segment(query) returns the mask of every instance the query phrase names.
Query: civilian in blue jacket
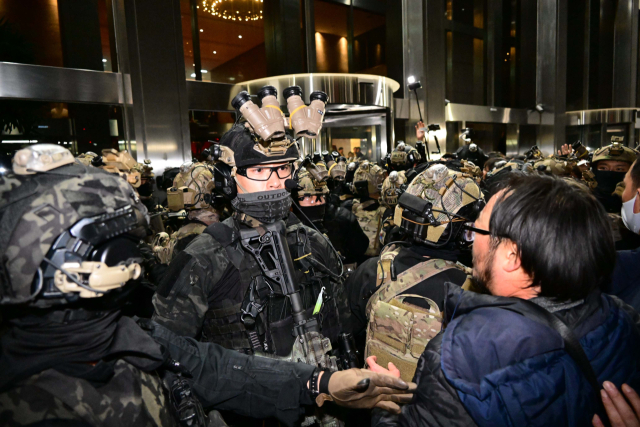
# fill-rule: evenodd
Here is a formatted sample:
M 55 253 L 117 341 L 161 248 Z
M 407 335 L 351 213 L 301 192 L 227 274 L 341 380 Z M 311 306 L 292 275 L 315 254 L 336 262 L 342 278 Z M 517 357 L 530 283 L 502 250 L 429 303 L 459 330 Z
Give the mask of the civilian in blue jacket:
M 570 328 L 579 341 L 600 383 L 607 380 L 619 388 L 624 383 L 636 389 L 640 389 L 640 316 L 631 308 L 618 299 L 601 293 L 600 288 L 609 281 L 615 261 L 614 241 L 604 209 L 587 190 L 556 178 L 537 176 L 513 176 L 505 189 L 492 198 L 475 223 L 476 236 L 473 249 L 475 282 L 484 293 L 465 291 L 456 286 L 449 286 L 445 302 L 443 331 L 429 343 L 419 362 L 414 381 L 419 384 L 412 403 L 405 406 L 398 417 L 374 413 L 373 425 L 435 426 L 589 426 L 596 412 L 603 418 L 598 402 L 600 390 L 594 390 L 577 364 L 565 350 L 564 341 L 554 328 L 533 318 L 527 300 L 552 313 Z

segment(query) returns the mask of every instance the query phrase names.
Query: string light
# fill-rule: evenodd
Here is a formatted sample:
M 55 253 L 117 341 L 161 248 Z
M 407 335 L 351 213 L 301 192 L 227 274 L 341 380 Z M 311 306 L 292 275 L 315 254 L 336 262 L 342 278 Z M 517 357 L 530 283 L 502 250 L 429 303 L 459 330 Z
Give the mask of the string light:
M 202 2 L 204 11 L 209 13 L 214 16 L 234 21 L 254 21 L 262 18 L 262 6 L 263 0 L 204 0 Z

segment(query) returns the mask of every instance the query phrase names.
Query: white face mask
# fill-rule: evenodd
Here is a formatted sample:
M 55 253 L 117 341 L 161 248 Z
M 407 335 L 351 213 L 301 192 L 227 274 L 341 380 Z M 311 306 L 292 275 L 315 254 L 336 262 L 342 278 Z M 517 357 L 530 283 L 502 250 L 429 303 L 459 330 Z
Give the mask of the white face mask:
M 622 208 L 621 215 L 624 225 L 635 234 L 639 234 L 640 230 L 640 213 L 634 213 L 634 207 L 638 194 L 636 193 L 635 197 L 628 201 L 622 204 Z

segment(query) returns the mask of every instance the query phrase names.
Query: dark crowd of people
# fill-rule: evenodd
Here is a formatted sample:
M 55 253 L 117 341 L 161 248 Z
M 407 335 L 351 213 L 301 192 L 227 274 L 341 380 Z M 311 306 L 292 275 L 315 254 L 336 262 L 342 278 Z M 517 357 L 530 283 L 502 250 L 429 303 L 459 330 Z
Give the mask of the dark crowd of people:
M 227 425 L 418 426 L 640 426 L 640 213 L 640 154 L 618 138 L 592 153 L 578 142 L 545 156 L 536 146 L 522 154 L 486 153 L 475 144 L 473 132 L 467 129 L 456 152 L 437 156 L 430 153 L 423 122 L 416 124 L 416 146 L 400 142 L 378 163 L 357 153 L 348 159 L 342 150 L 301 155 L 296 138 L 319 134 L 323 115 L 284 118 L 267 108 L 258 108 L 242 93 L 232 101 L 243 119 L 199 158 L 155 177 L 150 162 L 139 164 L 126 152 L 111 150 L 74 157 L 66 148 L 41 143 L 16 152 L 12 171 L 0 176 L 0 426 L 223 426 Z M 278 105 L 276 88 L 266 87 L 258 94 L 263 105 Z M 296 86 L 285 90 L 287 99 L 302 94 Z M 314 91 L 311 102 L 326 102 L 326 95 Z

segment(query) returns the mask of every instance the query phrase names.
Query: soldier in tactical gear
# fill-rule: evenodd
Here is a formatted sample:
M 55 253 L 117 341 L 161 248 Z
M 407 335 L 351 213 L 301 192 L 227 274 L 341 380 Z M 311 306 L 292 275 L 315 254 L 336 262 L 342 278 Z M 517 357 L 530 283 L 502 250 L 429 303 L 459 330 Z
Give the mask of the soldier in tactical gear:
M 481 168 L 484 168 L 484 163 L 488 160 L 488 156 L 484 152 L 473 140 L 475 139 L 475 131 L 470 128 L 466 128 L 461 132 L 460 139 L 464 144 L 455 152 L 456 157 L 461 160 L 466 160 L 472 162 Z
M 356 369 L 333 373 L 320 372 L 310 365 L 250 357 L 210 343 L 201 343 L 180 337 L 152 321 L 141 321 L 140 326 L 132 319 L 121 314 L 121 307 L 131 296 L 131 292 L 141 274 L 138 240 L 145 236 L 148 225 L 147 211 L 130 185 L 117 175 L 76 163 L 68 150 L 55 145 L 41 144 L 19 151 L 14 158 L 14 171 L 0 177 L 0 215 L 4 231 L 0 237 L 0 302 L 8 329 L 0 339 L 0 417 L 5 425 L 196 426 L 225 426 L 218 413 L 203 414 L 213 407 L 259 418 L 276 417 L 286 425 L 293 426 L 304 412 L 303 405 L 323 404 L 326 399 L 348 407 L 369 408 L 376 406 L 398 411 L 397 402 L 406 402 L 411 398 L 409 386 L 399 379 Z
M 167 239 L 162 239 L 162 244 L 154 245 L 153 249 L 161 264 L 169 264 L 194 238 L 202 233 L 207 226 L 220 221 L 220 212 L 212 206 L 212 191 L 214 187 L 213 176 L 213 170 L 207 164 L 190 162 L 181 166 L 180 171 L 174 178 L 173 186 L 167 190 L 168 209 L 172 212 L 186 211 L 186 222 Z
M 218 344 L 245 353 L 263 352 L 284 356 L 289 354 L 293 345 L 291 310 L 288 299 L 270 286 L 254 256 L 239 244 L 240 229 L 255 228 L 257 224 L 286 220 L 287 238 L 292 257 L 298 270 L 296 280 L 302 284 L 304 302 L 311 311 L 320 294 L 323 302 L 320 317 L 323 336 L 336 340 L 341 330 L 349 332 L 348 310 L 337 309 L 346 305 L 340 276 L 340 260 L 323 235 L 303 224 L 290 210 L 292 200 L 285 182 L 293 177 L 293 163 L 299 156 L 296 143 L 288 137 L 266 144 L 246 127 L 237 125 L 224 135 L 219 146 L 212 151 L 219 159 L 214 169 L 216 190 L 228 197 L 235 210 L 234 215 L 221 223 L 214 223 L 192 241 L 171 263 L 163 281 L 159 285 L 153 300 L 155 308 L 154 320 L 179 334 Z
M 322 233 L 328 236 L 335 249 L 344 257 L 344 263 L 348 264 L 362 262 L 370 241 L 362 230 L 354 214 L 345 209 L 327 202 L 327 197 L 329 193 L 326 182 L 318 181 L 303 167 L 296 172 L 296 180 L 299 187 L 291 192 L 295 205 L 301 212 L 301 220 L 309 227 L 316 228 Z
M 386 176 L 386 172 L 380 167 L 368 161 L 364 161 L 359 166 L 355 172 L 351 188 L 355 198 L 345 202 L 341 205 L 355 214 L 362 229 L 369 239 L 369 246 L 365 254 L 368 256 L 377 256 L 381 247 L 380 232 L 382 228 L 383 215 L 387 208 L 378 202 L 380 195 L 380 189 Z
M 422 157 L 416 149 L 402 141 L 398 141 L 398 143 L 392 152 L 385 157 L 384 162 L 385 169 L 389 172 L 394 171 L 404 171 L 417 165 L 422 159 Z
M 384 248 L 380 256 L 366 261 L 346 281 L 356 340 L 363 346 L 366 337 L 366 357 L 375 355 L 383 367 L 392 362 L 399 368 L 404 378 L 410 378 L 426 344 L 440 329 L 440 313 L 443 309 L 446 281 L 462 287 L 467 277 L 466 269 L 455 263 L 461 260 L 466 263 L 470 262 L 469 247 L 474 234 L 468 230 L 484 205 L 484 200 L 479 187 L 470 175 L 447 168 L 444 164 L 435 164 L 416 177 L 399 199 L 395 209 L 395 221 L 404 233 L 404 242 L 395 242 Z
M 619 194 L 615 194 L 617 185 L 624 181 L 624 177 L 631 165 L 637 158 L 637 153 L 633 150 L 623 145 L 623 138 L 614 136 L 612 139 L 612 144 L 601 148 L 595 151 L 592 161 L 592 170 L 598 185 L 593 191 L 594 195 L 603 206 L 608 213 L 613 213 L 617 214 L 621 211 L 622 203 Z

